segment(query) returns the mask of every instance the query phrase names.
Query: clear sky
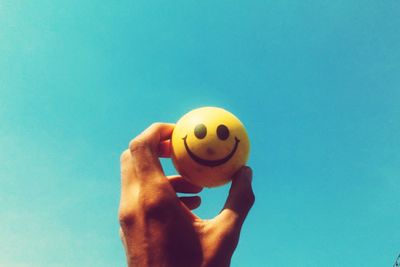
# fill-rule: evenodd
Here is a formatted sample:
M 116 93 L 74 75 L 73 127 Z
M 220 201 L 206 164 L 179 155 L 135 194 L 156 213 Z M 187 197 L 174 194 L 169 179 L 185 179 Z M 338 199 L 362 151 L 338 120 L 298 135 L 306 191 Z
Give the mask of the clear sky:
M 125 259 L 118 235 L 117 213 L 119 198 L 119 155 L 133 137 L 154 121 L 174 122 L 191 109 L 208 105 L 224 107 L 237 115 L 247 127 L 251 139 L 252 149 L 249 164 L 254 170 L 253 184 L 257 200 L 245 224 L 232 266 L 372 266 L 391 266 L 400 250 L 400 2 L 396 0 L 280 1 L 143 1 L 53 1 L 0 0 L 0 267 L 28 267 L 124 266 Z M 199 216 L 209 218 L 217 214 L 224 203 L 228 186 L 202 191 L 203 205 L 196 211 Z M 171 162 L 163 160 L 167 174 L 174 174 Z

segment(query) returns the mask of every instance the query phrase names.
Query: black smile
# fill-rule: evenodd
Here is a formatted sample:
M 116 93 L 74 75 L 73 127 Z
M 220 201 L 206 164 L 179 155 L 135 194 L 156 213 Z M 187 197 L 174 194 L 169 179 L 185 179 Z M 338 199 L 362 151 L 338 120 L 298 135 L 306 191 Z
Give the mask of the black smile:
M 232 151 L 225 157 L 221 159 L 213 160 L 209 160 L 203 159 L 194 154 L 190 149 L 186 141 L 187 137 L 187 134 L 183 139 L 186 150 L 191 158 L 196 162 L 202 165 L 208 166 L 209 167 L 213 167 L 221 165 L 225 163 L 230 160 L 231 157 L 233 156 L 237 149 L 240 141 L 236 136 L 235 139 L 235 145 Z

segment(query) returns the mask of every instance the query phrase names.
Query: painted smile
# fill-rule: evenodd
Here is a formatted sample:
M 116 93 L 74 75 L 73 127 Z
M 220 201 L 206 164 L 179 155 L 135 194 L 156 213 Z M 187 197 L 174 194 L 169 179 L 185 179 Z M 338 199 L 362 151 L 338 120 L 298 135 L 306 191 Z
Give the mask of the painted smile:
M 184 140 L 184 144 L 187 152 L 192 159 L 199 164 L 204 165 L 210 167 L 215 167 L 223 164 L 230 160 L 236 151 L 238 147 L 238 145 L 240 141 L 236 136 L 235 139 L 235 143 L 234 147 L 230 153 L 225 157 L 221 159 L 213 160 L 209 160 L 199 157 L 192 152 L 189 147 L 187 143 L 187 135 L 183 138 L 182 139 Z

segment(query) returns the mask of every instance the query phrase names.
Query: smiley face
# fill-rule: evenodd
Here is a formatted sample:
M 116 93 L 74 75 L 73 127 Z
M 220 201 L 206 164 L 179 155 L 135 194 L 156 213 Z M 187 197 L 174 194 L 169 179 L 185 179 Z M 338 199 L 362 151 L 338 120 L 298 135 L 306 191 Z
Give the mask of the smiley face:
M 249 151 L 249 141 L 244 127 L 240 120 L 231 113 L 223 109 L 214 107 L 204 107 L 192 111 L 183 116 L 176 124 L 172 137 L 172 159 L 175 166 L 179 173 L 195 184 L 202 186 L 212 187 L 224 184 L 230 180 L 234 172 L 246 163 Z
M 187 134 L 183 139 L 184 145 L 187 152 L 192 159 L 196 162 L 202 165 L 210 167 L 215 167 L 224 164 L 232 158 L 236 151 L 238 147 L 240 140 L 235 136 L 235 144 L 233 148 L 230 153 L 226 156 L 222 158 L 213 160 L 201 158 L 191 151 L 187 142 Z M 217 128 L 216 132 L 217 136 L 220 140 L 225 141 L 229 136 L 229 128 L 223 124 L 220 124 Z M 198 124 L 194 129 L 194 134 L 196 138 L 201 139 L 205 138 L 207 134 L 207 127 L 203 124 Z M 209 152 L 213 150 L 208 149 L 209 153 Z

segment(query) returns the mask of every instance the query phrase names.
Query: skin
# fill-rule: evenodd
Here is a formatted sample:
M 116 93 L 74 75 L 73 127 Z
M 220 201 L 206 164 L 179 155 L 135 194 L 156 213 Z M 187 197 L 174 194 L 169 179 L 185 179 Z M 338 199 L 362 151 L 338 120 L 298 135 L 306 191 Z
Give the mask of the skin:
M 119 211 L 120 235 L 124 246 L 129 267 L 138 266 L 161 266 L 188 267 L 192 266 L 201 267 L 216 266 L 221 267 L 230 265 L 231 258 L 238 243 L 241 228 L 246 217 L 255 200 L 251 184 L 252 172 L 249 167 L 243 167 L 234 175 L 228 197 L 222 210 L 217 216 L 210 220 L 203 220 L 190 211 L 200 205 L 201 200 L 199 196 L 178 197 L 176 193 L 199 193 L 203 188 L 191 184 L 181 176 L 165 176 L 158 157 L 170 157 L 171 153 L 170 144 L 171 135 L 174 128 L 174 124 L 155 123 L 131 141 L 128 149 L 121 154 L 121 195 Z

